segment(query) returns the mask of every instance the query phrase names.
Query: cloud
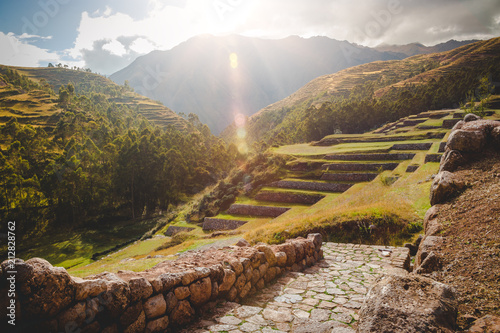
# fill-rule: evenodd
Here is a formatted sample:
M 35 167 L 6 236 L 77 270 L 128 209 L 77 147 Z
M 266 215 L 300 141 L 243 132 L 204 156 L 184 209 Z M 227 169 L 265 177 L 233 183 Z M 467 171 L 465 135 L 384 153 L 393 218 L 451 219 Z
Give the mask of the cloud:
M 376 0 L 364 1 L 361 6 L 358 1 L 344 0 L 317 0 L 313 1 L 293 0 L 149 0 L 136 5 L 147 6 L 147 13 L 139 18 L 118 11 L 105 3 L 102 9 L 91 13 L 85 11 L 81 14 L 77 36 L 72 47 L 57 53 L 38 48 L 33 49 L 32 62 L 39 63 L 48 58 L 59 60 L 58 56 L 70 63 L 76 62 L 104 74 L 110 74 L 132 62 L 137 57 L 156 49 L 167 50 L 194 36 L 207 33 L 216 35 L 235 34 L 265 38 L 282 38 L 292 35 L 304 37 L 323 36 L 370 46 L 381 44 L 401 44 L 420 42 L 427 45 L 439 43 L 452 39 L 482 39 L 500 36 L 500 3 L 496 0 L 443 0 L 439 1 L 431 0 Z M 32 33 L 13 37 L 26 48 L 36 39 L 50 39 Z
M 43 65 L 44 62 L 59 62 L 60 58 L 58 54 L 38 47 L 30 44 L 26 41 L 27 39 L 40 38 L 40 36 L 29 35 L 25 34 L 17 36 L 12 33 L 7 34 L 0 32 L 0 57 L 0 63 L 5 65 L 18 66 L 35 67 Z
M 499 19 L 500 15 L 500 2 L 493 0 L 474 1 L 470 0 L 444 0 L 440 1 L 428 0 L 411 1 L 395 0 L 376 0 L 366 1 L 360 6 L 359 2 L 347 0 L 320 0 L 309 2 L 295 0 L 276 0 L 272 1 L 258 1 L 251 16 L 237 28 L 240 33 L 252 35 L 263 34 L 277 38 L 285 37 L 293 33 L 304 37 L 320 35 L 370 46 L 382 43 L 395 44 L 404 44 L 412 42 L 420 42 L 426 44 L 434 44 L 452 39 L 489 38 L 500 35 Z

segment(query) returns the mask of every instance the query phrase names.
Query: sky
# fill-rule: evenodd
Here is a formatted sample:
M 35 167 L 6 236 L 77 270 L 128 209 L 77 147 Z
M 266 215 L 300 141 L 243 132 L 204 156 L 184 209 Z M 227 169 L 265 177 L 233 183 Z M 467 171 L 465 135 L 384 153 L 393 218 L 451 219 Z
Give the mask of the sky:
M 382 44 L 404 44 L 419 42 L 425 45 L 433 45 L 450 40 L 486 39 L 500 36 L 500 1 L 496 0 L 14 0 L 0 0 L 0 64 L 19 66 L 45 66 L 49 63 L 89 68 L 98 73 L 109 75 L 125 67 L 138 57 L 154 50 L 168 50 L 196 35 L 205 34 L 220 35 L 237 34 L 254 37 L 276 39 L 296 35 L 303 37 L 323 36 L 367 46 L 374 46 Z

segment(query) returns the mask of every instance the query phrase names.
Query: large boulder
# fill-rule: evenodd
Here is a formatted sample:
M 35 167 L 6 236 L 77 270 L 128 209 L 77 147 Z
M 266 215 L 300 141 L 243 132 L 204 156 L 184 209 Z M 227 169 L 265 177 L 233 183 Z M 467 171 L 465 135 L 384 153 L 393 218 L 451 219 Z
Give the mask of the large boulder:
M 32 316 L 38 318 L 44 318 L 51 317 L 57 314 L 63 309 L 67 307 L 73 302 L 75 295 L 75 287 L 74 282 L 64 268 L 58 267 L 54 267 L 46 260 L 39 258 L 33 258 L 26 261 L 26 264 L 30 265 L 33 269 L 27 275 L 30 292 L 26 297 L 25 303 L 23 300 L 23 315 L 26 319 Z
M 454 290 L 449 286 L 419 275 L 407 274 L 405 275 L 387 275 L 380 277 L 369 291 L 360 312 L 357 332 L 406 332 L 410 333 L 425 332 L 454 332 L 456 327 L 457 307 Z
M 465 187 L 464 183 L 456 179 L 452 173 L 447 171 L 442 171 L 435 177 L 431 186 L 430 193 L 430 201 L 431 205 L 442 203 L 451 198 L 459 194 Z
M 448 139 L 447 144 L 447 149 L 452 150 L 457 150 L 461 152 L 472 153 L 477 153 L 481 152 L 484 148 L 486 144 L 487 139 L 485 131 L 479 130 L 464 130 L 465 125 L 460 129 L 456 130 L 451 133 Z
M 439 171 L 447 171 L 451 172 L 455 171 L 458 167 L 459 166 L 465 164 L 467 161 L 461 153 L 457 150 L 446 150 L 444 154 L 442 155 L 440 163 L 440 167 Z

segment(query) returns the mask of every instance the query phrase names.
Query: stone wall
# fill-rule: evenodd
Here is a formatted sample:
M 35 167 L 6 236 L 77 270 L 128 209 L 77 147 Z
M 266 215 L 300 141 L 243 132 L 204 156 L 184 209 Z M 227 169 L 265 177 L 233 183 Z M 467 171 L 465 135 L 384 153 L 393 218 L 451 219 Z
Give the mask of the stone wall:
M 307 239 L 301 238 L 290 240 L 283 244 L 270 246 L 262 244 L 252 247 L 238 247 L 234 246 L 191 253 L 174 261 L 165 261 L 146 271 L 138 273 L 127 271 L 120 271 L 116 274 L 104 273 L 83 279 L 70 276 L 65 269 L 53 266 L 43 259 L 36 258 L 25 261 L 17 259 L 15 263 L 16 277 L 16 296 L 17 332 L 163 332 L 167 329 L 180 327 L 196 319 L 198 310 L 208 302 L 219 298 L 237 302 L 263 288 L 286 271 L 299 271 L 306 267 L 311 266 L 323 256 L 321 248 L 322 239 L 320 234 L 310 234 Z M 6 297 L 8 288 L 6 277 L 9 263 L 2 263 L 0 296 Z M 2 298 L 1 305 L 6 302 Z
M 228 214 L 237 215 L 259 216 L 268 217 L 277 217 L 282 214 L 288 211 L 291 208 L 285 207 L 263 206 L 252 205 L 238 204 L 232 204 L 227 212 Z
M 343 192 L 349 189 L 353 184 L 337 183 L 328 183 L 309 181 L 311 182 L 303 181 L 290 181 L 282 180 L 270 184 L 270 186 L 274 187 L 292 189 L 297 189 L 315 191 Z
M 432 145 L 432 143 L 414 143 L 412 144 L 395 144 L 390 148 L 393 150 L 429 150 Z
M 306 204 L 314 204 L 320 200 L 324 198 L 324 195 L 316 194 L 294 193 L 286 192 L 282 192 L 260 191 L 255 197 L 256 200 L 275 202 L 291 203 Z
M 378 171 L 379 169 L 386 170 L 394 170 L 400 163 L 332 163 L 330 164 L 324 164 L 322 167 L 323 170 L 342 171 Z
M 324 173 L 321 178 L 321 180 L 339 181 L 358 182 L 367 182 L 371 181 L 377 177 L 379 173 Z
M 376 153 L 372 154 L 330 154 L 325 156 L 325 159 L 330 160 L 352 160 L 350 161 L 357 160 L 373 161 L 390 160 L 405 160 L 412 159 L 415 155 L 415 153 Z
M 204 219 L 203 226 L 203 230 L 207 231 L 208 230 L 233 230 L 247 223 L 249 221 L 241 220 L 237 220 L 221 219 L 206 217 Z

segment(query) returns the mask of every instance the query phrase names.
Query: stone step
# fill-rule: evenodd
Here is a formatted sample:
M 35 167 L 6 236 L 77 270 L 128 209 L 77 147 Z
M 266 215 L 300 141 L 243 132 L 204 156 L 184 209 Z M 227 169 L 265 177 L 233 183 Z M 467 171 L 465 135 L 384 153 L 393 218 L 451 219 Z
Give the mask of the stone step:
M 409 144 L 395 144 L 390 148 L 393 150 L 429 150 L 432 145 L 432 143 L 411 143 Z
M 438 153 L 439 154 L 432 153 L 434 154 L 427 154 L 425 157 L 425 162 L 423 163 L 434 162 L 440 162 L 441 160 L 442 154 Z
M 241 220 L 223 219 L 209 217 L 205 217 L 204 219 L 203 226 L 203 230 L 233 230 L 247 223 L 248 221 Z
M 183 232 L 189 232 L 195 229 L 196 228 L 191 227 L 173 226 L 169 226 L 166 231 L 165 234 L 167 236 L 173 236 L 178 233 Z
M 371 181 L 377 177 L 379 175 L 376 173 L 324 173 L 321 178 L 321 180 L 337 181 L 356 182 L 367 182 Z
M 276 202 L 287 203 L 306 204 L 310 205 L 314 204 L 323 198 L 324 198 L 324 195 L 316 194 L 296 193 L 286 192 L 262 191 L 255 196 L 255 199 L 261 201 Z
M 381 169 L 384 170 L 394 170 L 400 163 L 333 163 L 331 164 L 325 164 L 322 166 L 322 170 L 333 171 L 377 171 Z
M 408 166 L 406 170 L 407 173 L 412 173 L 416 171 L 419 167 L 419 165 L 408 165 Z
M 445 128 L 449 129 L 454 128 L 452 127 L 462 119 L 458 118 L 453 118 L 451 119 L 445 119 L 444 118 L 442 127 Z
M 262 206 L 255 205 L 241 204 L 234 204 L 229 207 L 227 214 L 236 215 L 258 216 L 265 217 L 277 217 L 290 209 L 289 207 Z
M 325 159 L 330 160 L 340 160 L 359 161 L 363 160 L 364 161 L 371 161 L 394 160 L 407 160 L 411 159 L 416 155 L 413 153 L 375 153 L 373 154 L 330 154 L 325 156 Z
M 316 182 L 296 181 L 282 180 L 270 184 L 269 186 L 274 187 L 291 189 L 295 189 L 315 191 L 321 191 L 341 193 L 349 189 L 353 184 L 339 183 L 332 183 Z

